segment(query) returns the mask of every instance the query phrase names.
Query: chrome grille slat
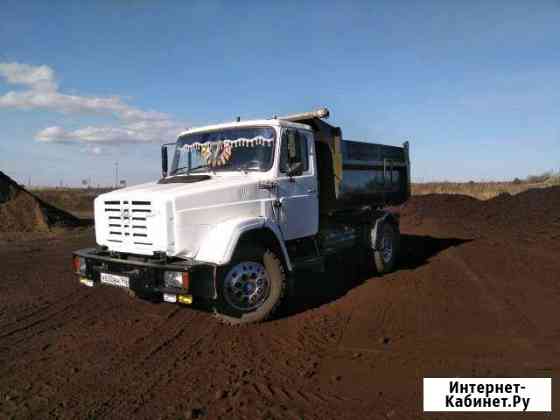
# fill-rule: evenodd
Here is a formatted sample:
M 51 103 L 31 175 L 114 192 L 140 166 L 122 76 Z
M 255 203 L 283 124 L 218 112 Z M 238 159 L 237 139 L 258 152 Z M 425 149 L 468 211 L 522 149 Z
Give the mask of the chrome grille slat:
M 109 237 L 108 241 L 123 244 L 128 242 L 135 245 L 146 246 L 152 246 L 153 242 L 150 237 L 150 230 L 147 221 L 147 217 L 153 210 L 151 201 L 135 200 L 109 200 L 104 202 L 105 219 Z

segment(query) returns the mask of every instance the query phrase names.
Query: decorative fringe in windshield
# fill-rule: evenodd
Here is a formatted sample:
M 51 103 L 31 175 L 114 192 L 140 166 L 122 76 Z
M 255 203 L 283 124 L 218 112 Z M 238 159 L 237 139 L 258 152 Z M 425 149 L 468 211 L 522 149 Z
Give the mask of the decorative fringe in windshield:
M 202 142 L 196 142 L 189 144 L 184 144 L 181 148 L 188 150 L 200 150 L 204 149 L 208 147 L 216 147 L 216 145 L 219 149 L 221 145 L 233 148 L 242 147 L 252 147 L 262 145 L 272 146 L 274 139 L 272 138 L 266 138 L 260 135 L 252 138 L 245 138 L 241 137 L 235 140 L 227 139 L 215 141 Z

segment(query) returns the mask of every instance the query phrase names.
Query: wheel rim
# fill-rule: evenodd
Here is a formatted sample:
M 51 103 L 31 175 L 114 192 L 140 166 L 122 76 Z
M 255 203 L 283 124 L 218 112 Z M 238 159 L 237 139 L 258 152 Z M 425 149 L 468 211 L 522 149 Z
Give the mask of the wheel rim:
M 391 227 L 385 227 L 382 242 L 382 257 L 384 262 L 388 264 L 391 260 L 393 255 L 393 233 Z
M 247 311 L 253 310 L 261 306 L 268 297 L 270 290 L 270 282 L 264 265 L 257 262 L 240 262 L 231 268 L 226 275 L 224 282 L 224 297 L 229 304 L 238 310 Z

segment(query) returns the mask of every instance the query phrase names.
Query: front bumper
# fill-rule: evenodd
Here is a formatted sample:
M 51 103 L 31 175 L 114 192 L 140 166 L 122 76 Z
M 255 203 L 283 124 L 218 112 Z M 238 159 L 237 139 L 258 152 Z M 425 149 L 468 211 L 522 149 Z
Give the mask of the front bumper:
M 105 273 L 129 277 L 129 288 L 139 297 L 161 300 L 168 296 L 189 296 L 202 299 L 215 299 L 217 296 L 215 284 L 215 274 L 216 266 L 191 260 L 185 260 L 174 258 L 169 258 L 163 255 L 150 257 L 128 254 L 112 253 L 102 248 L 88 248 L 75 251 L 73 255 L 85 259 L 85 272 L 75 272 L 80 276 L 81 280 L 85 280 L 93 286 L 100 285 L 101 273 Z M 165 286 L 163 278 L 165 271 L 189 272 L 189 288 Z

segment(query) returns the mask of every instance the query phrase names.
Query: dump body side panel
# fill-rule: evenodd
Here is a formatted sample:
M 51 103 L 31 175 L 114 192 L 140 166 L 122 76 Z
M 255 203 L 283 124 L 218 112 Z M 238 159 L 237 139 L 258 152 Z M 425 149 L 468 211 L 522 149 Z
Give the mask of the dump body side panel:
M 409 166 L 407 157 L 408 153 L 405 147 L 400 147 L 369 143 L 344 140 L 342 146 L 343 169 L 340 192 L 337 198 L 337 208 L 350 208 L 362 206 L 371 206 L 376 207 L 386 205 L 403 204 L 409 197 L 410 192 L 409 185 Z
M 410 197 L 410 163 L 407 142 L 401 147 L 346 140 L 342 140 L 342 130 L 324 121 L 328 114 L 328 110 L 320 110 L 310 113 L 296 114 L 280 118 L 289 121 L 307 124 L 314 132 L 317 163 L 317 175 L 319 183 L 319 207 L 322 216 L 341 210 L 353 210 L 366 206 L 374 208 L 404 203 Z

